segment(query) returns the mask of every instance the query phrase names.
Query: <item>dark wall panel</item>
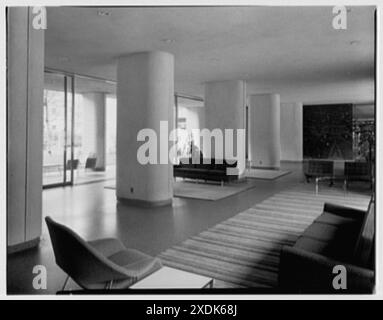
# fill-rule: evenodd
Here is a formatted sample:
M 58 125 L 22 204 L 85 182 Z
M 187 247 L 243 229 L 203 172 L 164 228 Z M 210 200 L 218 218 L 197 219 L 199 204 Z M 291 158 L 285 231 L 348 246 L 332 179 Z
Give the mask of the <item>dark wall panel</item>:
M 334 104 L 332 105 L 304 105 L 303 110 L 303 155 L 305 159 L 340 159 L 347 160 L 353 158 L 353 141 L 352 132 L 353 104 Z

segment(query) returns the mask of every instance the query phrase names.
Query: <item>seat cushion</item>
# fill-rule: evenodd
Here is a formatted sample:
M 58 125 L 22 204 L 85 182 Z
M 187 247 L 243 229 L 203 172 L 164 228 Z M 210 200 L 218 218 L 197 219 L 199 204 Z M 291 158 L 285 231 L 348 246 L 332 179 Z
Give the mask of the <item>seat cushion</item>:
M 332 241 L 337 233 L 339 231 L 337 226 L 326 224 L 327 223 L 314 222 L 305 230 L 303 235 L 317 240 L 324 241 Z
M 216 175 L 221 176 L 226 174 L 226 170 L 225 172 L 226 168 L 225 170 L 209 170 L 208 173 L 210 175 Z
M 200 163 L 198 164 L 194 164 L 194 168 L 197 169 L 207 170 L 211 168 L 212 165 L 210 164 L 206 164 Z
M 348 246 L 344 243 L 339 243 L 335 241 L 324 241 L 304 236 L 300 236 L 294 246 L 295 247 L 309 252 L 318 254 L 338 260 L 343 261 L 352 261 L 352 256 L 353 248 L 352 246 Z
M 179 167 L 181 168 L 177 168 L 176 171 L 179 172 L 192 172 L 196 169 L 192 168 L 184 167 Z
M 355 223 L 352 218 L 351 221 L 344 221 L 336 225 L 329 224 L 316 221 L 307 228 L 302 236 L 316 240 L 309 243 L 317 250 L 320 251 L 324 254 L 340 260 L 351 260 L 354 252 L 358 234 L 359 223 Z M 332 217 L 328 217 L 323 220 L 329 219 L 332 220 Z M 326 245 L 319 243 L 323 242 L 328 244 Z
M 348 218 L 333 214 L 331 213 L 325 212 L 319 216 L 315 221 L 318 222 L 326 224 L 328 224 L 336 226 L 343 224 L 350 223 L 357 223 L 357 220 L 352 218 Z
M 157 258 L 153 258 L 144 254 L 145 258 L 141 260 L 139 260 L 134 263 L 124 267 L 132 273 L 132 277 L 128 277 L 124 279 L 115 280 L 112 284 L 112 289 L 125 289 L 130 287 L 130 286 L 158 270 L 162 267 L 161 261 Z M 96 283 L 88 285 L 88 289 L 105 289 L 108 283 Z M 122 262 L 126 260 L 120 256 L 115 260 L 120 260 L 118 261 Z M 128 249 L 129 252 L 133 249 Z
M 111 239 L 103 239 L 88 242 L 91 246 L 104 255 L 107 259 L 121 267 L 126 268 L 126 278 L 115 280 L 114 279 L 112 289 L 127 288 L 136 282 L 147 276 L 162 267 L 161 261 L 137 250 L 125 248 L 119 240 L 110 238 Z M 87 283 L 85 287 L 88 289 L 105 289 L 107 285 L 106 281 L 96 283 Z
M 146 254 L 134 249 L 127 249 L 119 252 L 108 257 L 108 259 L 120 266 L 125 267 L 133 279 L 133 282 L 129 281 L 122 282 L 119 287 L 126 285 L 130 285 L 157 270 L 162 267 L 160 260 L 152 257 Z
M 152 260 L 153 260 L 153 257 L 134 249 L 125 249 L 106 257 L 114 263 L 120 266 L 128 266 L 135 263 L 143 261 Z
M 125 248 L 122 243 L 118 239 L 112 238 L 103 238 L 105 239 L 101 239 L 90 241 L 88 241 L 88 245 L 89 244 L 103 255 L 107 257 L 120 251 L 125 249 Z
M 294 246 L 295 247 L 311 252 L 323 255 L 328 255 L 329 251 L 330 243 L 325 241 L 322 241 L 308 237 L 302 236 L 298 238 L 298 239 Z

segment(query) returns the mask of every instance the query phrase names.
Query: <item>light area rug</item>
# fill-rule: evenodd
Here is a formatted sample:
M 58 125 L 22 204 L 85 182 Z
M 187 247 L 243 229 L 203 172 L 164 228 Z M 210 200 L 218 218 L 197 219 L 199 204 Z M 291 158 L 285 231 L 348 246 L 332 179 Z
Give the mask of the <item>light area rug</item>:
M 214 201 L 226 198 L 232 196 L 250 189 L 255 187 L 255 182 L 250 180 L 246 180 L 235 182 L 227 183 L 222 186 L 221 185 L 204 183 L 199 183 L 188 181 L 178 181 L 174 183 L 173 188 L 174 197 L 197 199 Z
M 293 245 L 299 236 L 322 212 L 324 203 L 328 202 L 366 210 L 370 199 L 369 195 L 358 194 L 350 192 L 346 194 L 334 188 L 325 188 L 317 195 L 305 185 L 301 185 L 295 188 L 278 193 L 260 203 L 209 229 L 181 243 L 170 248 L 159 255 L 164 265 L 215 278 L 215 288 L 276 288 L 278 279 L 279 256 L 282 245 Z
M 247 178 L 260 179 L 269 180 L 273 180 L 288 174 L 292 172 L 290 171 L 279 170 L 263 169 L 255 169 L 253 168 L 246 171 L 245 175 Z

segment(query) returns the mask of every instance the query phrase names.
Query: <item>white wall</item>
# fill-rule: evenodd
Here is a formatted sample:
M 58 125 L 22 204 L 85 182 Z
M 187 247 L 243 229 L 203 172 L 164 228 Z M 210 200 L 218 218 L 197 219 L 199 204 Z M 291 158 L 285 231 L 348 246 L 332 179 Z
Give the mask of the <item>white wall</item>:
M 294 161 L 302 161 L 303 157 L 303 114 L 302 103 L 281 103 L 280 110 L 280 133 L 281 155 L 281 160 Z
M 280 98 L 278 94 L 259 94 L 259 95 L 250 95 L 249 114 L 250 125 L 249 136 L 249 145 L 250 143 L 249 153 L 252 166 L 256 167 L 275 168 L 280 168 L 281 151 L 280 130 Z
M 27 23 L 32 20 L 31 10 L 26 7 L 10 7 L 8 13 L 8 50 L 7 71 L 8 88 L 7 92 L 8 128 L 8 144 L 7 161 L 8 165 L 7 196 L 7 229 L 8 233 L 7 244 L 12 247 L 38 240 L 41 234 L 42 220 L 42 154 L 43 132 L 43 87 L 44 65 L 44 30 L 35 30 Z
M 82 152 L 83 152 L 81 161 L 86 161 L 86 158 L 94 154 L 97 158 L 96 169 L 105 169 L 106 147 L 106 109 L 105 111 L 106 103 L 106 97 L 104 93 L 98 92 L 94 92 L 92 93 L 86 93 L 82 94 L 81 105 L 77 106 L 82 108 L 83 125 L 82 130 L 83 145 Z

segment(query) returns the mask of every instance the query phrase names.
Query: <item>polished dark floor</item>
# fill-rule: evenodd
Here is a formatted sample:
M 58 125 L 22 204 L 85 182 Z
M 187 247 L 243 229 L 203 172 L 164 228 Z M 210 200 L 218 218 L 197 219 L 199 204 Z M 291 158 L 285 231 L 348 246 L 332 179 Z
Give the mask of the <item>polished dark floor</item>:
M 291 187 L 303 181 L 301 164 L 291 163 L 284 163 L 281 169 L 293 171 L 292 173 L 275 180 L 256 180 L 256 187 L 231 197 L 216 201 L 174 198 L 172 206 L 152 209 L 134 207 L 121 204 L 116 201 L 114 190 L 104 188 L 105 182 L 61 188 L 43 190 L 43 216 L 49 216 L 70 227 L 87 240 L 106 237 L 117 237 L 128 247 L 137 249 L 154 256 L 166 249 L 250 207 L 277 192 Z M 55 263 L 49 237 L 46 226 L 44 221 L 42 240 L 39 247 L 22 252 L 9 255 L 7 263 L 7 286 L 9 294 L 54 294 L 61 289 L 65 279 L 65 274 Z M 35 265 L 44 265 L 47 270 L 47 290 L 34 290 L 32 284 L 33 275 L 32 270 Z

